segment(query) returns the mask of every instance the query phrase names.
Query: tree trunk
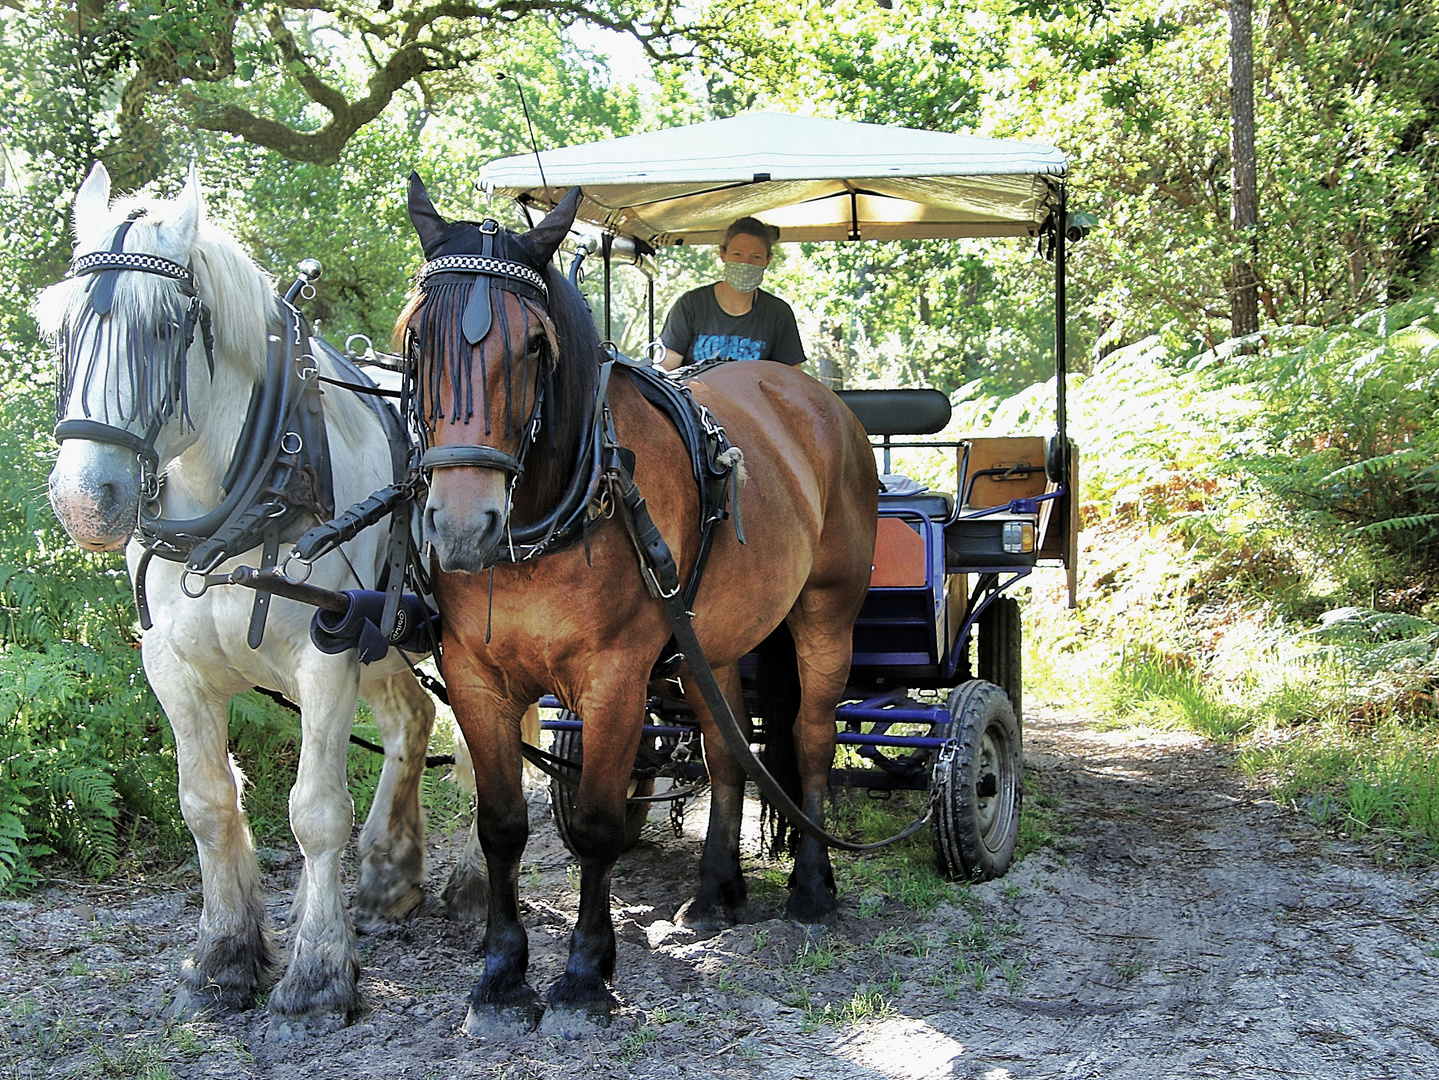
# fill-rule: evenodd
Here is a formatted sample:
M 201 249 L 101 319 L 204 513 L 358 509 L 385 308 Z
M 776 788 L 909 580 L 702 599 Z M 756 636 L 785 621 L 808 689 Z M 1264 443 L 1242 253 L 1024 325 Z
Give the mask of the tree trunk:
M 1252 26 L 1252 0 L 1232 0 L 1229 6 L 1230 24 L 1230 80 L 1232 189 L 1231 224 L 1234 241 L 1246 252 L 1235 256 L 1231 272 L 1231 335 L 1237 337 L 1258 332 L 1258 291 L 1253 267 L 1258 251 L 1258 217 L 1253 88 L 1254 84 Z

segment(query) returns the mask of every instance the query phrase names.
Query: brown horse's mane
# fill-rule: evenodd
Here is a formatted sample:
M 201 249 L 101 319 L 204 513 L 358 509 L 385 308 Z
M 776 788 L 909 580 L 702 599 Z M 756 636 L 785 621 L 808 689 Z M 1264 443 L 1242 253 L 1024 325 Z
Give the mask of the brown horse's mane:
M 540 268 L 549 292 L 549 310 L 543 313 L 533 301 L 520 300 L 527 313 L 543 314 L 552 326 L 551 347 L 542 358 L 538 378 L 547 381 L 541 415 L 541 436 L 529 450 L 524 478 L 517 493 L 523 506 L 535 513 L 544 513 L 563 490 L 574 464 L 579 443 L 592 419 L 602 349 L 588 304 L 577 288 L 551 263 Z M 434 343 L 429 353 L 436 358 L 436 373 L 446 365 L 460 375 L 460 392 L 473 396 L 473 381 L 469 373 L 475 351 L 460 335 L 460 317 L 472 287 L 489 287 L 482 278 L 474 284 L 445 284 L 414 290 L 397 321 L 393 339 L 396 348 L 405 349 L 407 341 L 416 339 Z M 533 401 L 533 388 L 525 389 L 522 402 L 506 402 L 506 435 L 525 422 Z M 425 394 L 421 385 L 422 405 L 438 418 L 438 393 Z M 520 334 L 506 327 L 498 306 L 494 333 Z M 426 379 L 437 390 L 437 378 Z

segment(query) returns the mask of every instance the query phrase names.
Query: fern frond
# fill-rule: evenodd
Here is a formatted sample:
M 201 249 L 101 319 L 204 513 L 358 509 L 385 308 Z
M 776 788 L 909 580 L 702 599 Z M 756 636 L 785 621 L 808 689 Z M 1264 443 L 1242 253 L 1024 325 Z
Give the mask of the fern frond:
M 1425 513 L 1387 519 L 1370 523 L 1357 527 L 1356 531 L 1362 534 L 1379 536 L 1399 531 L 1422 528 L 1439 522 L 1439 513 Z

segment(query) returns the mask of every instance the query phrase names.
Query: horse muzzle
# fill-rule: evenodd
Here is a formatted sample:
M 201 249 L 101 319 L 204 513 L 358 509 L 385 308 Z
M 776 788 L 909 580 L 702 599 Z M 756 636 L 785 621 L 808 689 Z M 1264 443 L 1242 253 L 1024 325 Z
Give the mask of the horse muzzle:
M 62 443 L 57 460 L 48 480 L 48 492 L 52 509 L 70 537 L 82 548 L 92 551 L 112 551 L 123 547 L 137 526 L 142 490 L 142 470 L 134 452 L 123 447 L 82 440 L 68 440 Z
M 423 517 L 423 539 L 434 553 L 443 572 L 476 574 L 488 570 L 499 560 L 506 526 L 506 485 L 501 474 L 488 470 L 447 469 L 436 473 L 432 481 Z

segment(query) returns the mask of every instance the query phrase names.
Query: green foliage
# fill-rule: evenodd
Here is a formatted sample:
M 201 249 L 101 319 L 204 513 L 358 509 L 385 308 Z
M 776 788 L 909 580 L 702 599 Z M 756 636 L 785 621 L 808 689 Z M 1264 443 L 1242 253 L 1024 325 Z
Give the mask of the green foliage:
M 1014 19 L 1006 49 L 1013 65 L 990 84 L 991 130 L 1054 143 L 1072 154 L 1072 202 L 1097 215 L 1101 226 L 1076 252 L 1072 272 L 1094 298 L 1093 317 L 1113 340 L 1132 341 L 1176 317 L 1207 347 L 1228 335 L 1227 274 L 1240 244 L 1230 229 L 1228 22 L 1223 9 L 1198 3 L 1140 4 L 1022 5 L 1032 13 Z M 1254 24 L 1256 130 L 1260 223 L 1258 272 L 1262 310 L 1271 324 L 1325 324 L 1348 318 L 1420 283 L 1432 262 L 1433 223 L 1439 201 L 1439 147 L 1431 137 L 1439 75 L 1439 16 L 1429 4 L 1372 0 L 1356 4 L 1301 0 Z M 1115 41 L 1120 25 L 1134 29 L 1132 40 Z M 1103 10 L 1104 19 L 1090 20 L 1085 7 Z
M 43 496 L 48 457 L 36 432 L 44 430 L 51 403 L 47 395 L 13 386 L 0 405 L 0 516 L 0 776 L 0 889 L 14 889 L 36 880 L 35 858 L 59 851 L 87 872 L 99 876 L 113 868 L 127 831 L 172 852 L 183 843 L 175 791 L 175 764 L 164 719 L 141 674 L 127 577 L 118 557 L 83 554 L 60 530 Z
M 1316 531 L 1331 558 L 1358 564 L 1356 575 L 1377 575 L 1382 586 L 1397 587 L 1439 571 L 1433 540 L 1439 533 L 1439 517 L 1432 510 L 1439 487 L 1439 381 L 1433 373 L 1439 347 L 1430 337 L 1439 321 L 1439 300 L 1420 298 L 1366 314 L 1354 322 L 1303 336 L 1288 347 L 1265 354 L 1226 377 L 1252 386 L 1263 405 L 1256 416 L 1262 451 L 1248 459 L 1251 473 L 1282 509 Z
M 1356 726 L 1348 718 L 1307 726 L 1282 743 L 1250 749 L 1240 760 L 1245 769 L 1273 784 L 1280 797 L 1296 804 L 1316 825 L 1373 844 L 1375 853 L 1404 862 L 1439 860 L 1439 752 L 1432 729 L 1416 729 L 1410 724 L 1387 717 L 1371 725 Z

